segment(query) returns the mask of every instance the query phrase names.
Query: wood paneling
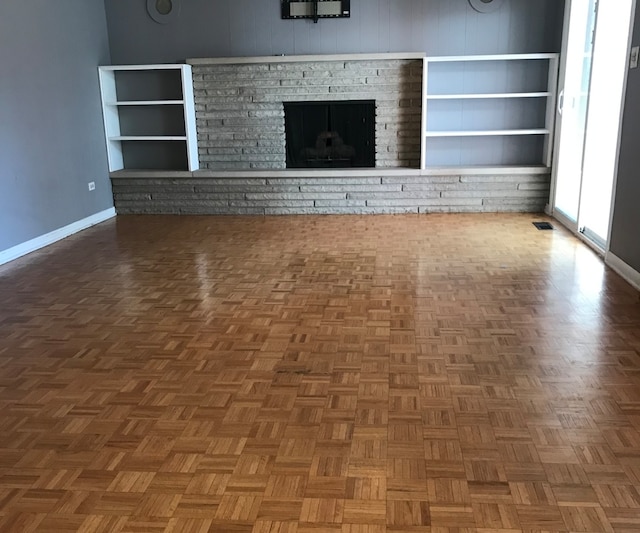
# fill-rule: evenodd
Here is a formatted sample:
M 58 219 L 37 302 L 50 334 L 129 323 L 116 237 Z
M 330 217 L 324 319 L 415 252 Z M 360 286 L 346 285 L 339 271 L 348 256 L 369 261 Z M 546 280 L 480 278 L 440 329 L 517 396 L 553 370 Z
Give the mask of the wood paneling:
M 10 531 L 329 533 L 544 531 L 632 532 L 640 525 L 640 304 L 638 293 L 603 266 L 602 261 L 564 230 L 536 231 L 531 215 L 416 215 L 364 217 L 119 217 L 0 269 L 0 531 Z
M 181 15 L 169 25 L 162 28 L 148 16 L 143 6 L 112 0 L 106 0 L 106 4 L 113 64 L 170 62 L 191 57 L 209 57 L 386 52 L 424 52 L 433 55 L 559 52 L 563 2 L 556 0 L 509 0 L 495 13 L 481 14 L 472 9 L 467 0 L 351 0 L 351 17 L 347 19 L 324 19 L 316 24 L 309 20 L 282 20 L 279 3 L 260 0 L 192 0 L 182 2 Z

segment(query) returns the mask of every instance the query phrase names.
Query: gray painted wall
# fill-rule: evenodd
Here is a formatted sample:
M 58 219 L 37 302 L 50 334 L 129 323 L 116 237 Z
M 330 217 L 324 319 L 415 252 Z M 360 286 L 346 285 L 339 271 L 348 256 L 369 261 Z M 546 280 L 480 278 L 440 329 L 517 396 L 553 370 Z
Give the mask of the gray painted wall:
M 146 11 L 146 0 L 105 0 L 113 64 L 165 62 L 182 61 L 187 58 L 238 56 L 424 51 L 431 55 L 556 52 L 560 50 L 560 39 L 564 0 L 507 0 L 500 10 L 492 14 L 479 14 L 471 8 L 467 0 L 351 0 L 352 14 L 350 19 L 322 20 L 317 24 L 306 20 L 281 20 L 279 0 L 182 0 L 180 17 L 168 25 L 160 25 L 150 19 Z
M 622 133 L 615 203 L 610 241 L 610 248 L 612 252 L 636 270 L 640 272 L 640 152 L 637 147 L 640 140 L 640 101 L 637 97 L 640 93 L 640 69 L 629 70 L 625 107 L 623 116 Z M 640 1 L 636 9 L 635 26 L 632 42 L 633 46 L 640 45 Z
M 107 163 L 98 84 L 97 65 L 110 63 L 105 13 L 103 0 L 1 0 L 0 5 L 0 123 L 0 251 L 45 234 L 113 206 Z M 88 192 L 88 181 L 96 181 L 96 191 Z

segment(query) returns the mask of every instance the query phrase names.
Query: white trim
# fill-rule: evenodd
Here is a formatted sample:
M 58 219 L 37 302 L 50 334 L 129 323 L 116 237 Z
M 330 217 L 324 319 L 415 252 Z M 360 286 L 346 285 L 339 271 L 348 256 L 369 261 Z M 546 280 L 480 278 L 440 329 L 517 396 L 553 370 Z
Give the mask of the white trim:
M 183 114 L 185 126 L 187 166 L 190 171 L 194 171 L 199 169 L 199 155 L 197 139 L 197 131 L 194 92 L 192 69 L 191 65 L 183 65 L 181 78 L 182 90 L 182 94 L 184 101 L 183 110 Z
M 134 136 L 130 135 L 122 135 L 118 136 L 110 137 L 109 141 L 187 141 L 187 136 L 155 136 L 147 135 L 149 136 L 137 135 Z
M 117 65 L 99 66 L 99 69 L 106 71 L 110 71 L 133 70 L 137 71 L 140 70 L 180 70 L 183 64 L 179 63 L 180 64 L 163 64 L 141 65 Z
M 515 129 L 511 130 L 483 130 L 471 131 L 467 130 L 447 131 L 426 131 L 426 137 L 471 137 L 494 136 L 508 136 L 531 135 L 546 135 L 550 133 L 550 130 L 546 129 Z
M 577 224 L 561 213 L 561 211 L 556 209 L 554 213 L 549 213 L 549 206 L 547 205 L 544 212 L 546 213 L 560 223 L 566 230 L 570 232 L 579 240 L 593 250 L 593 251 L 604 259 L 605 254 L 605 250 L 598 245 L 597 243 L 586 237 L 583 233 L 578 230 Z
M 556 208 L 551 211 L 550 215 L 557 220 L 566 228 L 571 231 L 575 235 L 579 235 L 577 222 L 572 220 L 565 215 L 561 210 Z
M 594 241 L 590 239 L 584 234 L 579 231 L 574 235 L 590 248 L 598 255 L 604 260 L 605 256 L 605 250 L 601 247 Z
M 544 158 L 546 166 L 550 168 L 553 164 L 555 140 L 556 107 L 557 99 L 557 94 L 559 74 L 559 65 L 560 59 L 558 55 L 556 58 L 550 59 L 549 64 L 548 88 L 547 108 L 545 120 L 545 128 L 550 131 L 550 135 L 546 137 L 544 145 Z
M 640 273 L 610 251 L 608 251 L 605 256 L 605 264 L 613 270 L 636 289 L 640 291 Z
M 527 93 L 481 93 L 459 94 L 448 94 L 428 95 L 425 97 L 429 100 L 447 100 L 470 99 L 503 99 L 512 98 L 516 99 L 523 98 L 546 98 L 552 95 L 552 92 L 531 92 Z
M 112 218 L 116 216 L 115 208 L 110 208 L 63 227 L 0 252 L 0 266 L 18 258 L 50 245 L 83 230 Z
M 426 140 L 427 124 L 427 108 L 429 104 L 428 95 L 428 85 L 429 81 L 428 72 L 428 64 L 423 59 L 423 67 L 421 99 L 421 144 L 421 152 L 420 169 L 424 170 L 427 168 L 426 161 L 426 154 L 427 144 Z
M 185 63 L 192 65 L 218 65 L 241 64 L 272 63 L 344 61 L 398 60 L 425 59 L 430 62 L 445 62 L 458 61 L 462 62 L 473 61 L 480 61 L 541 60 L 552 59 L 558 56 L 554 53 L 520 54 L 475 55 L 463 56 L 428 56 L 421 52 L 402 52 L 398 53 L 322 54 L 316 55 L 288 55 L 241 57 L 204 58 L 188 58 Z
M 114 171 L 124 168 L 124 161 L 121 143 L 110 141 L 110 137 L 115 137 L 121 135 L 120 121 L 119 116 L 119 110 L 116 106 L 108 105 L 104 105 L 105 101 L 117 102 L 117 94 L 115 80 L 115 70 L 104 67 L 98 68 L 101 97 L 103 103 L 102 108 L 103 121 L 106 143 L 106 151 L 108 162 L 109 170 Z
M 508 54 L 486 55 L 453 56 L 429 56 L 425 57 L 426 61 L 431 62 L 459 62 L 482 61 L 500 61 L 523 60 L 545 60 L 557 58 L 559 54 L 553 53 L 536 53 L 532 54 Z
M 105 105 L 110 106 L 151 106 L 174 105 L 184 105 L 185 101 L 183 100 L 138 100 L 134 101 L 122 101 L 106 102 Z
M 271 63 L 312 62 L 341 61 L 397 60 L 422 59 L 425 57 L 425 53 L 406 52 L 404 53 L 383 53 L 361 54 L 294 55 L 242 57 L 206 58 L 191 58 L 186 60 L 186 63 L 192 65 L 219 65 L 242 64 Z

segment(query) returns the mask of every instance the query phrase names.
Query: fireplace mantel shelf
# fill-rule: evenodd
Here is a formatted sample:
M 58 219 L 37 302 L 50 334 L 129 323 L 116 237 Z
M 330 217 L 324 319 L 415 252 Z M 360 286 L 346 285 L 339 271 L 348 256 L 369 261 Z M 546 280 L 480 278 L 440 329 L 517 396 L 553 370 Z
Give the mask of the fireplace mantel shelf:
M 271 63 L 317 62 L 328 61 L 364 61 L 387 60 L 422 60 L 426 55 L 425 53 L 407 52 L 401 53 L 382 53 L 360 54 L 294 55 L 286 55 L 243 57 L 205 58 L 195 58 L 187 59 L 186 63 L 194 66 L 219 65 L 256 64 Z
M 377 169 L 373 168 L 361 169 L 322 169 L 242 170 L 199 170 L 192 172 L 186 171 L 142 170 L 122 170 L 110 173 L 112 179 L 149 179 L 212 178 L 238 179 L 261 178 L 270 179 L 281 178 L 333 178 L 364 177 L 423 176 L 427 178 L 431 176 L 446 176 L 457 175 L 461 176 L 534 175 L 550 175 L 550 169 L 543 166 L 477 166 L 475 167 L 435 167 L 421 170 L 409 168 Z

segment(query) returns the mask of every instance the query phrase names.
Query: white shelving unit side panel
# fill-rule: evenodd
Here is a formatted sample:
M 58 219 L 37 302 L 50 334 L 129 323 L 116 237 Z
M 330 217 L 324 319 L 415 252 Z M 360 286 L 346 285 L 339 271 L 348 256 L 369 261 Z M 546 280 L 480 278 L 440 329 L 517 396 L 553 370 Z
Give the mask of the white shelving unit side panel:
M 117 107 L 108 104 L 108 102 L 113 102 L 117 101 L 117 95 L 115 75 L 115 71 L 103 67 L 99 67 L 99 76 L 101 96 L 103 119 L 106 140 L 109 171 L 113 172 L 124 168 L 124 161 L 121 143 L 112 140 L 121 134 L 119 113 Z
M 191 172 L 199 169 L 199 160 L 198 151 L 195 106 L 193 88 L 192 69 L 190 65 L 183 65 L 181 78 L 182 82 L 182 92 L 186 138 L 186 144 L 188 167 Z
M 427 143 L 426 139 L 427 125 L 428 99 L 428 64 L 425 57 L 423 60 L 422 94 L 422 105 L 421 128 L 421 160 L 420 167 L 422 170 L 426 169 L 426 153 Z
M 550 135 L 546 138 L 544 149 L 544 158 L 546 166 L 550 168 L 553 163 L 553 151 L 555 136 L 556 108 L 558 82 L 559 76 L 559 53 L 549 60 L 549 69 L 548 86 L 549 96 L 547 100 L 546 119 L 545 126 L 550 131 Z

